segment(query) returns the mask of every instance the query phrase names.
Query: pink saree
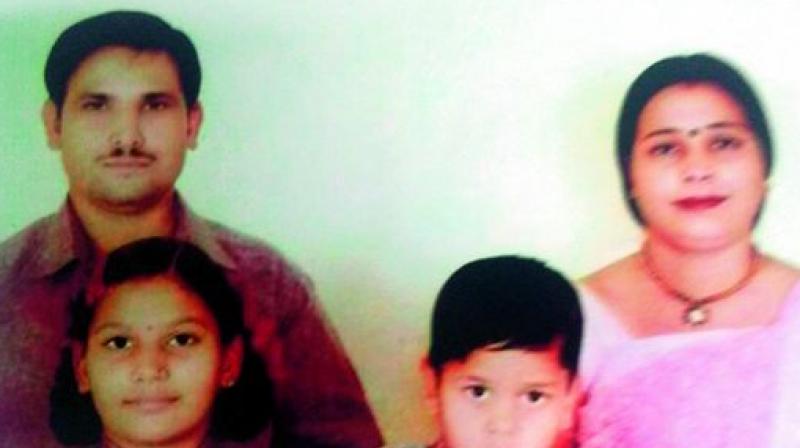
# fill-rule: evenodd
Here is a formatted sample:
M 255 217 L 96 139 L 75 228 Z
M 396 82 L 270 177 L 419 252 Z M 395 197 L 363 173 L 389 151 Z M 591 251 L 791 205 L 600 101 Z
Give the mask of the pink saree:
M 632 338 L 586 290 L 581 291 L 587 328 L 581 363 L 581 373 L 586 392 L 585 402 L 581 408 L 578 438 L 581 447 L 684 448 L 688 447 L 723 448 L 800 447 L 800 339 L 800 283 L 792 288 L 776 321 L 767 326 Z

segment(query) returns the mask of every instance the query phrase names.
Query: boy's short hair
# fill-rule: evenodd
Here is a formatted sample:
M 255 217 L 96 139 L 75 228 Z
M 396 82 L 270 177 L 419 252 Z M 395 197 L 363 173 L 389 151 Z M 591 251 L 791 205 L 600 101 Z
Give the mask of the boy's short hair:
M 158 16 L 138 11 L 111 11 L 79 21 L 63 31 L 52 46 L 45 65 L 45 82 L 50 100 L 61 110 L 67 93 L 67 86 L 71 77 L 83 61 L 97 51 L 106 47 L 119 46 L 141 51 L 163 52 L 170 56 L 177 69 L 183 94 L 187 107 L 193 107 L 198 99 L 201 77 L 201 72 L 198 55 L 194 45 L 185 33 L 172 27 Z
M 573 377 L 577 370 L 582 332 L 582 318 L 577 292 L 563 276 L 540 261 L 514 256 L 501 256 L 473 261 L 463 266 L 450 276 L 439 293 L 433 311 L 430 348 L 428 358 L 429 364 L 438 376 L 447 362 L 464 361 L 474 351 L 487 348 L 499 350 L 515 349 L 530 350 L 543 350 L 557 341 L 560 345 L 560 363 Z
M 244 350 L 240 374 L 233 386 L 218 390 L 211 414 L 210 435 L 218 440 L 246 440 L 256 436 L 269 422 L 273 411 L 272 392 L 263 361 L 253 349 L 243 318 L 243 306 L 240 295 L 227 280 L 224 270 L 199 248 L 189 243 L 169 238 L 154 237 L 137 241 L 116 249 L 109 254 L 103 269 L 102 284 L 91 294 L 81 292 L 70 304 L 71 323 L 68 334 L 70 339 L 85 344 L 95 308 L 111 288 L 133 281 L 164 276 L 174 280 L 197 296 L 212 313 L 218 326 L 223 346 L 227 347 L 237 335 L 241 337 Z M 61 361 L 50 396 L 50 426 L 59 441 L 67 445 L 84 445 L 98 443 L 103 429 L 90 395 L 80 393 L 73 370 L 72 351 L 67 347 L 62 353 Z

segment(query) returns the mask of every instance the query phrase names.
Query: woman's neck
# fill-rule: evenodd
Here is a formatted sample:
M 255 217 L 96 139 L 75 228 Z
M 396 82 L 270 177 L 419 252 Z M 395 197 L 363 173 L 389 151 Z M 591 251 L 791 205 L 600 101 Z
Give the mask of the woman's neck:
M 694 299 L 702 299 L 732 288 L 748 276 L 757 259 L 753 257 L 753 247 L 749 238 L 716 248 L 699 250 L 675 246 L 664 240 L 650 235 L 644 244 L 641 253 L 643 269 L 648 276 L 654 277 L 666 284 L 659 287 L 667 287 Z

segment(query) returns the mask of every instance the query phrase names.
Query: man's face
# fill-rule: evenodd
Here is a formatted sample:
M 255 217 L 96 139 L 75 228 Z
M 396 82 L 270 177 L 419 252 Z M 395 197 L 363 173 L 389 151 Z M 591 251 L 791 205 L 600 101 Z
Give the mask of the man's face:
M 480 349 L 474 352 L 463 362 L 451 361 L 445 365 L 439 378 L 434 400 L 442 439 L 446 448 L 552 448 L 558 446 L 571 428 L 574 409 L 574 388 L 568 372 L 559 362 L 559 344 L 553 344 L 550 348 L 540 351 Z
M 126 47 L 106 47 L 95 52 L 81 63 L 68 82 L 66 95 L 60 114 L 51 102 L 46 103 L 43 113 L 50 146 L 61 151 L 62 160 L 69 184 L 70 195 L 73 200 L 108 210 L 136 211 L 148 208 L 169 196 L 183 165 L 186 149 L 194 146 L 201 121 L 200 105 L 187 109 L 183 95 L 176 66 L 166 53 L 134 50 Z

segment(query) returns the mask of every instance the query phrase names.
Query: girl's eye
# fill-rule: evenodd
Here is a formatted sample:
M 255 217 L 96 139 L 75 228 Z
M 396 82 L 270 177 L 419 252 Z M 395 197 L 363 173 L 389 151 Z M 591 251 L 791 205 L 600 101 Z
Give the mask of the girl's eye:
M 737 149 L 742 146 L 742 140 L 738 138 L 730 136 L 718 136 L 713 139 L 711 143 L 712 148 L 718 150 L 728 150 Z
M 187 333 L 179 333 L 174 335 L 173 335 L 169 341 L 169 345 L 177 347 L 186 347 L 194 345 L 199 342 L 199 338 L 193 334 Z
M 107 348 L 111 350 L 118 351 L 127 349 L 132 346 L 132 341 L 130 338 L 123 336 L 113 336 L 105 341 L 103 345 Z
M 470 385 L 465 388 L 465 391 L 468 395 L 471 398 L 479 401 L 484 399 L 489 395 L 489 390 L 486 386 L 482 385 Z

